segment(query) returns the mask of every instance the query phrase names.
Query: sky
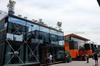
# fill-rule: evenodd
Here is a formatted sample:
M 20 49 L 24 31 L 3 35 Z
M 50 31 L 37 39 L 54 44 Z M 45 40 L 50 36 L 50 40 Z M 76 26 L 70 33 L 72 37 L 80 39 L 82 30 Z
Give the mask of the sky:
M 15 13 L 16 15 L 20 14 L 24 17 L 25 16 L 27 16 L 29 20 L 34 19 L 36 20 L 43 19 L 41 20 L 49 26 L 57 27 L 57 23 L 58 21 L 62 22 L 62 31 L 64 31 L 64 35 L 72 33 L 74 33 L 78 35 L 82 36 L 89 39 L 94 42 L 100 45 L 100 8 L 96 0 L 13 0 L 16 1 L 15 9 Z M 6 7 L 8 2 L 10 1 L 8 0 L 0 0 L 0 10 L 7 11 L 7 7 Z

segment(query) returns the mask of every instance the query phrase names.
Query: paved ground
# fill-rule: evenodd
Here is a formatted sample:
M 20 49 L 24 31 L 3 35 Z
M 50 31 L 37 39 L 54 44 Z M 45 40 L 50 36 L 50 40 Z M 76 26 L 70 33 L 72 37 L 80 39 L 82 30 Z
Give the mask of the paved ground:
M 86 61 L 73 61 L 69 63 L 64 63 L 52 65 L 53 66 L 95 66 L 95 61 L 94 60 L 90 58 L 89 61 L 89 63 L 86 63 Z M 98 61 L 98 66 L 100 66 L 100 57 Z

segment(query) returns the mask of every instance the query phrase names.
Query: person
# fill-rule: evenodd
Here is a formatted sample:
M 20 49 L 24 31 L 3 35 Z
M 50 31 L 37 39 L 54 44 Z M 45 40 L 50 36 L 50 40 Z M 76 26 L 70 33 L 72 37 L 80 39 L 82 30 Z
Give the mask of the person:
M 47 53 L 45 59 L 46 66 L 48 62 L 46 61 L 48 61 L 47 57 Z
M 50 52 L 49 59 L 49 65 L 52 65 L 52 57 L 53 57 L 51 53 Z
M 49 57 L 49 53 L 48 51 L 45 58 L 46 64 L 47 65 L 48 65 Z
M 93 57 L 95 61 L 95 65 L 98 65 L 98 56 L 96 52 L 95 51 Z
M 69 54 L 66 54 L 66 60 L 68 64 L 70 62 L 70 58 Z
M 97 54 L 98 58 L 100 55 L 98 54 Z
M 92 55 L 92 59 L 94 59 L 94 56 L 93 58 L 94 54 L 93 52 Z
M 67 63 L 68 61 L 68 55 L 66 53 L 66 59 L 65 57 Z
M 89 56 L 90 55 L 86 54 L 87 63 L 89 63 Z
M 69 56 L 69 60 L 71 63 L 72 59 L 70 53 Z

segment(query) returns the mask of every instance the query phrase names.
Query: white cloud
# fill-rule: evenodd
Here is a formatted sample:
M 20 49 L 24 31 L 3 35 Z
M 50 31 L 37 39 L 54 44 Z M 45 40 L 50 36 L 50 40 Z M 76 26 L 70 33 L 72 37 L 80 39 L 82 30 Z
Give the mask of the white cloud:
M 16 6 L 15 8 L 16 14 L 22 14 L 24 16 L 28 16 L 28 18 L 33 19 L 39 20 L 37 19 L 42 18 L 45 23 L 49 25 L 56 26 L 57 21 L 61 21 L 63 23 L 62 25 L 62 29 L 63 29 L 65 33 L 63 34 L 67 34 L 72 32 L 83 31 L 100 31 L 99 27 L 100 25 L 100 9 L 98 4 L 96 0 L 40 0 L 42 1 L 38 0 L 15 0 L 16 2 Z M 0 0 L 0 9 L 3 10 L 7 10 L 6 5 L 9 0 Z M 85 37 L 90 38 L 90 39 L 98 42 L 100 38 L 99 38 L 99 34 L 97 35 L 91 36 L 91 34 L 89 35 L 82 35 Z M 98 38 L 98 39 L 95 40 L 94 38 Z

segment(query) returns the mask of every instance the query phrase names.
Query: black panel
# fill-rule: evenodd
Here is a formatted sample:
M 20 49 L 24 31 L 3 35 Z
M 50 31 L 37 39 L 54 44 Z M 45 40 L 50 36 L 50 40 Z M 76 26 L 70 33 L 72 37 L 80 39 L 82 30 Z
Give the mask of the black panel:
M 0 22 L 0 30 L 4 29 L 5 19 L 1 21 Z
M 91 50 L 91 45 L 90 44 L 86 44 L 84 45 L 85 49 L 86 50 Z
M 72 41 L 69 42 L 69 47 L 70 49 L 74 49 L 74 42 Z
M 72 49 L 78 49 L 78 43 L 75 41 L 69 41 L 69 48 Z
M 98 45 L 99 50 L 100 49 L 100 45 Z
M 94 45 L 95 44 L 91 44 L 91 48 L 93 53 L 94 53 L 94 48 L 95 50 Z
M 94 45 L 94 48 L 96 48 L 96 45 Z
M 78 49 L 78 42 L 74 41 L 74 46 L 75 48 L 73 49 Z
M 2 66 L 3 62 L 4 54 L 4 43 L 5 45 L 4 41 L 2 44 L 0 41 L 0 66 Z

